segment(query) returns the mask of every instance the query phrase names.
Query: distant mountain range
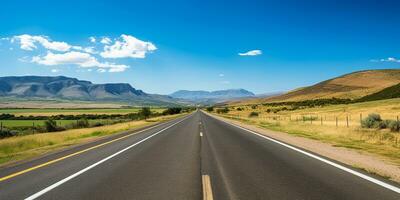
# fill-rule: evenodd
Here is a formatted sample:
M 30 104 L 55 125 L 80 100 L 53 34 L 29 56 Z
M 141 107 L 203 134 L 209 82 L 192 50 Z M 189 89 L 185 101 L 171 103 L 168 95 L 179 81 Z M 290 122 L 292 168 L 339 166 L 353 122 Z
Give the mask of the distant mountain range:
M 255 97 L 255 94 L 251 92 L 244 89 L 227 89 L 229 90 L 208 91 L 204 91 L 200 90 L 198 91 L 180 90 L 169 95 L 171 96 L 171 97 L 190 101 L 200 103 L 208 103 L 210 104 L 225 101 L 244 98 Z
M 91 82 L 62 76 L 49 77 L 45 76 L 11 76 L 7 77 L 0 77 L 0 97 L 8 97 L 28 99 L 32 98 L 37 99 L 60 99 L 73 100 L 96 101 L 124 101 L 136 105 L 175 105 L 180 103 L 180 101 L 171 97 L 164 95 L 148 94 L 140 90 L 133 88 L 130 84 L 124 83 L 117 83 L 95 84 Z

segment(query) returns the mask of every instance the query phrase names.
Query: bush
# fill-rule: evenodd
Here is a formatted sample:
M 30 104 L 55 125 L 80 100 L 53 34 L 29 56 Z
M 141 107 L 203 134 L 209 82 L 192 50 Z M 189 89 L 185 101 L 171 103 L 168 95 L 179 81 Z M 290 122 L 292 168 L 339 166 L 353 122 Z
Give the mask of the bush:
M 229 112 L 229 110 L 226 106 L 225 108 L 215 110 L 217 111 L 217 113 L 221 114 L 225 114 Z
M 238 111 L 242 111 L 244 109 L 240 107 L 239 107 L 235 109 Z
M 48 132 L 54 132 L 59 130 L 59 128 L 57 126 L 57 122 L 55 120 L 51 119 L 50 119 L 46 121 L 45 122 L 45 130 Z
M 385 126 L 385 122 L 384 122 L 379 114 L 372 113 L 367 116 L 369 117 L 367 117 L 361 121 L 361 126 L 364 128 L 378 128 L 383 127 Z
M 87 119 L 83 118 L 78 120 L 77 119 L 76 127 L 79 128 L 85 128 L 89 127 L 89 121 Z
M 257 105 L 252 105 L 251 108 L 253 109 L 257 109 Z
M 144 107 L 139 111 L 139 115 L 143 117 L 145 119 L 147 119 L 152 113 L 149 107 Z
M 182 109 L 183 108 L 177 107 L 171 107 L 173 108 L 169 108 L 163 111 L 162 114 L 165 115 L 170 115 L 177 114 L 181 113 Z
M 259 113 L 257 112 L 251 112 L 249 115 L 249 117 L 258 117 L 259 115 Z
M 104 123 L 102 122 L 96 122 L 91 126 L 96 127 L 104 126 Z
M 0 131 L 0 138 L 10 137 L 13 136 L 17 135 L 17 132 L 15 131 L 10 130 L 6 129 L 4 129 Z
M 208 107 L 205 109 L 209 112 L 213 112 L 214 110 L 214 108 L 212 107 Z
M 400 130 L 400 122 L 396 120 L 391 120 L 389 124 L 388 125 L 388 129 L 389 127 L 391 131 L 394 132 L 399 132 Z

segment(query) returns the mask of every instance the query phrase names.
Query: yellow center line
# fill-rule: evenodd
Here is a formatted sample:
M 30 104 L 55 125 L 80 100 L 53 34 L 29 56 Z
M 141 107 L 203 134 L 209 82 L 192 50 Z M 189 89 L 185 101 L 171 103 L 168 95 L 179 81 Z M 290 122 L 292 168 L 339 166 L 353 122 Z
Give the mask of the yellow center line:
M 0 182 L 4 181 L 9 179 L 26 173 L 32 171 L 49 165 L 66 159 L 83 153 L 100 147 L 106 145 L 123 139 L 136 134 L 140 133 L 159 126 L 163 124 L 158 124 L 158 125 L 144 129 L 140 131 L 129 134 L 112 140 L 95 146 L 76 152 L 47 162 L 18 172 L 5 176 L 0 178 Z

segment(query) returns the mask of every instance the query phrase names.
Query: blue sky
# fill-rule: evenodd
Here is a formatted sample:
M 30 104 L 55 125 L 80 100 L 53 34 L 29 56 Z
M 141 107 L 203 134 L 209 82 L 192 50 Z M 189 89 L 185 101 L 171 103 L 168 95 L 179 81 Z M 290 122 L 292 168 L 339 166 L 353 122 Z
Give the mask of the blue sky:
M 180 89 L 197 90 L 215 90 L 233 88 L 243 88 L 258 93 L 288 90 L 298 87 L 308 85 L 349 72 L 366 69 L 400 68 L 400 12 L 400 1 L 229 1 L 100 1 L 64 1 L 64 3 L 43 1 L 2 1 L 0 16 L 0 68 L 1 76 L 14 75 L 64 75 L 92 81 L 96 83 L 113 82 L 127 82 L 138 88 L 150 93 L 168 94 Z M 89 37 L 94 37 L 97 42 L 91 42 Z M 238 55 L 247 52 L 252 55 Z

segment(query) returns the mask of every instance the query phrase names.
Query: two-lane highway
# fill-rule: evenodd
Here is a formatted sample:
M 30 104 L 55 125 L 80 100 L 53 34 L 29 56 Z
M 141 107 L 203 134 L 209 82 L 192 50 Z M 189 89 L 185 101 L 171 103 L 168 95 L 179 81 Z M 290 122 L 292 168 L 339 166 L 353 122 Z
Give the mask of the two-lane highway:
M 144 130 L 136 134 L 124 134 L 90 145 L 82 146 L 36 160 L 0 170 L 0 199 L 148 199 L 202 199 L 206 197 L 216 199 L 400 199 L 398 187 L 392 184 L 390 189 L 373 177 L 369 180 L 308 155 L 219 120 L 199 111 L 187 116 Z M 56 162 L 51 162 L 61 158 Z

